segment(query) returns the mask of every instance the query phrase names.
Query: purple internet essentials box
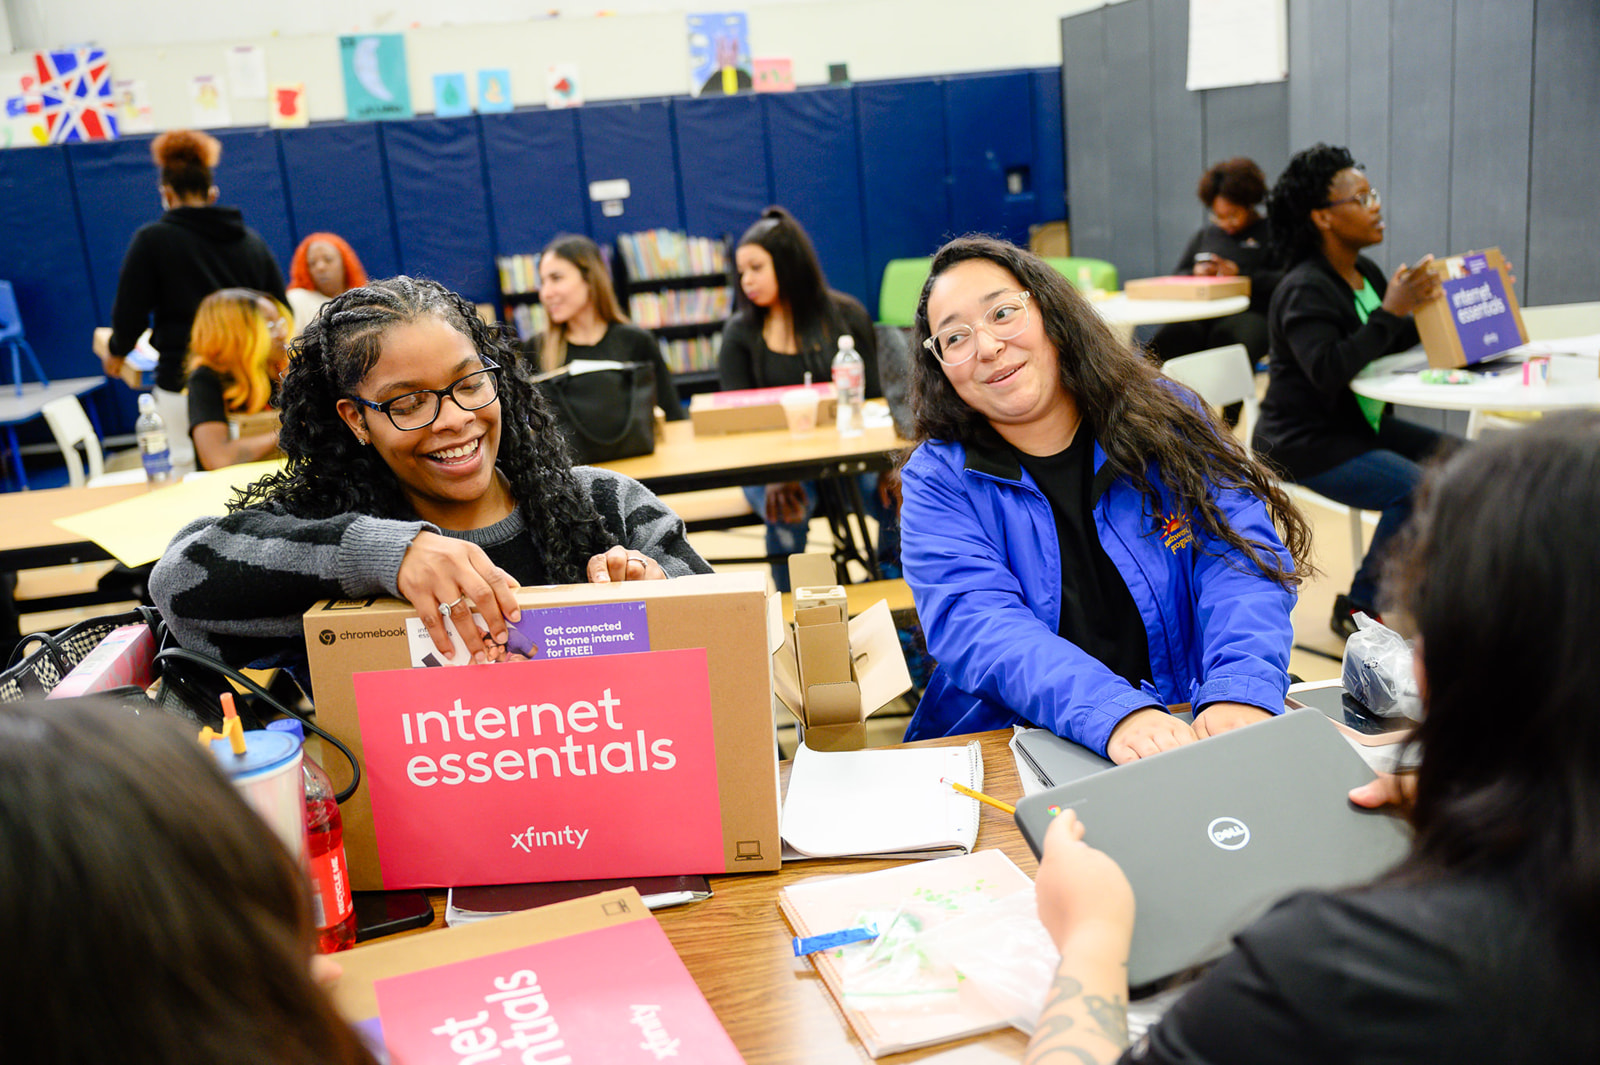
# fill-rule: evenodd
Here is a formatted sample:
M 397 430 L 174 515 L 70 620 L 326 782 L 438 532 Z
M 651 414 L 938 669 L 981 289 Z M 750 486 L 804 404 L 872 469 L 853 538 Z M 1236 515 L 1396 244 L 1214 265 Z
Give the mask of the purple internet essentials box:
M 1461 344 L 1466 364 L 1471 365 L 1522 343 L 1516 319 L 1506 295 L 1500 271 L 1490 269 L 1442 282 L 1443 297 L 1448 303 L 1452 320 Z

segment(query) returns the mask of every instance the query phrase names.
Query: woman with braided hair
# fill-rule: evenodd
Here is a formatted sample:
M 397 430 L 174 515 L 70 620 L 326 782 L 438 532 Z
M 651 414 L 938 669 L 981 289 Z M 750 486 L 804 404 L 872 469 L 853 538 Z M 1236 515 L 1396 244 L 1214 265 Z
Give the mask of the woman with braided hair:
M 151 591 L 179 642 L 237 665 L 283 665 L 305 677 L 301 614 L 320 598 L 396 595 L 413 603 L 441 653 L 451 653 L 442 618 L 448 611 L 476 663 L 503 658 L 509 621 L 520 617 L 512 592 L 520 585 L 655 579 L 710 570 L 685 540 L 683 522 L 639 483 L 603 469 L 575 466 L 551 415 L 526 377 L 521 355 L 461 297 L 432 282 L 399 276 L 346 292 L 329 302 L 297 342 L 282 391 L 284 469 L 243 490 L 225 517 L 200 519 L 179 532 L 152 574 Z M 463 622 L 475 611 L 483 618 L 487 633 Z

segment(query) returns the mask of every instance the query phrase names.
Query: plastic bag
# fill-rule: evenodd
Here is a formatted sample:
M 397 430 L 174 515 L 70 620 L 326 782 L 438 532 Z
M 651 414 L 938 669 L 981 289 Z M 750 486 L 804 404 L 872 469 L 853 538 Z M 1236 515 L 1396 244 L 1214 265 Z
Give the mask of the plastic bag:
M 1421 720 L 1423 713 L 1414 673 L 1412 648 L 1400 635 L 1364 613 L 1358 612 L 1353 616 L 1359 631 L 1347 638 L 1343 658 L 1342 681 L 1344 689 L 1372 713 L 1384 717 L 1404 716 L 1414 720 Z
M 1009 1024 L 1032 1035 L 1061 958 L 1037 914 L 1036 893 L 1027 889 L 995 901 L 981 911 L 957 917 L 920 935 L 920 944 L 929 957 L 959 971 L 969 988 L 1005 1016 Z

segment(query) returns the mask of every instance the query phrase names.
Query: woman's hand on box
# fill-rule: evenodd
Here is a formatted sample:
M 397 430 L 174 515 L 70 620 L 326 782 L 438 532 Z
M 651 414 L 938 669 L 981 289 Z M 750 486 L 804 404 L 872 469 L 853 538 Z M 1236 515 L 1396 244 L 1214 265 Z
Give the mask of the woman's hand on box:
M 1432 254 L 1427 254 L 1414 267 L 1403 264 L 1394 272 L 1382 301 L 1382 309 L 1394 315 L 1403 317 L 1411 314 L 1420 306 L 1438 297 L 1441 291 L 1441 281 L 1430 268 L 1434 258 Z
M 595 555 L 588 562 L 587 572 L 589 583 L 599 583 L 666 579 L 666 574 L 657 561 L 640 552 L 617 545 L 603 553 Z
M 467 541 L 422 530 L 417 534 L 402 559 L 397 582 L 399 594 L 413 605 L 441 655 L 449 657 L 454 651 L 444 624 L 446 609 L 474 664 L 501 659 L 507 639 L 507 624 L 521 618 L 514 594 L 518 583 L 492 562 L 482 548 Z M 487 632 L 471 621 L 472 612 L 479 614 Z

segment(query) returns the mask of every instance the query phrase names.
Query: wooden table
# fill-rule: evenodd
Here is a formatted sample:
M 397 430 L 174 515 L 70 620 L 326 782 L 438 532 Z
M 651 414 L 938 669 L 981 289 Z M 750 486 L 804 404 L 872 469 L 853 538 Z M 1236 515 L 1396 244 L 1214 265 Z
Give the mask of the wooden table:
M 0 570 L 20 570 L 111 558 L 104 549 L 76 534 L 53 524 L 57 520 L 149 492 L 151 487 L 145 482 L 89 487 L 66 487 L 0 495 L 6 519 L 0 523 Z
M 842 437 L 830 427 L 820 427 L 808 436 L 792 436 L 787 430 L 696 436 L 690 421 L 666 422 L 664 436 L 653 454 L 603 463 L 604 467 L 636 479 L 658 494 L 791 481 L 816 481 L 819 486 L 819 509 L 828 520 L 833 536 L 836 562 L 858 561 L 874 579 L 880 578 L 873 542 L 867 529 L 864 503 L 855 479 L 858 474 L 882 472 L 892 467 L 899 452 L 913 445 L 887 424 L 867 428 L 858 437 Z M 869 409 L 883 401 L 870 401 Z
M 872 1061 L 838 1011 L 824 983 L 805 959 L 792 957 L 792 932 L 778 909 L 777 892 L 784 886 L 812 877 L 869 872 L 904 863 L 890 860 L 824 859 L 788 863 L 777 873 L 711 876 L 712 899 L 656 912 L 656 916 L 696 982 L 749 1065 L 817 1065 Z M 958 1065 L 1020 1061 L 1027 1039 L 1016 1029 L 1005 1029 L 946 1044 L 876 1059 L 885 1063 L 921 1061 Z M 1023 794 L 1009 746 L 1009 729 L 914 743 L 910 747 L 962 745 L 976 738 L 983 744 L 985 792 L 1013 803 Z M 1010 816 L 982 804 L 978 847 L 1001 849 L 1031 877 L 1038 866 Z M 436 916 L 431 928 L 443 928 L 445 892 L 430 892 Z M 790 763 L 782 763 L 782 779 L 786 786 Z

